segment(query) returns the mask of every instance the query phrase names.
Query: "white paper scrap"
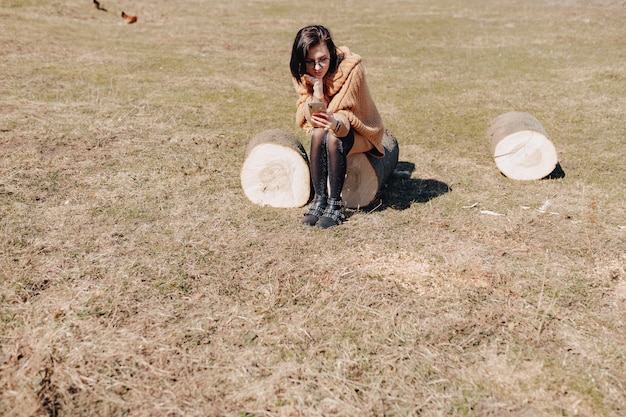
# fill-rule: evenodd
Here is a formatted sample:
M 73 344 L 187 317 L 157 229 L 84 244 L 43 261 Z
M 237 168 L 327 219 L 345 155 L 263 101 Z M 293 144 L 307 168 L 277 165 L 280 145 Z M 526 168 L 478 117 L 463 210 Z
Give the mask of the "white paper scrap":
M 481 215 L 482 214 L 485 214 L 495 216 L 504 216 L 504 214 L 499 213 L 489 210 L 480 210 Z

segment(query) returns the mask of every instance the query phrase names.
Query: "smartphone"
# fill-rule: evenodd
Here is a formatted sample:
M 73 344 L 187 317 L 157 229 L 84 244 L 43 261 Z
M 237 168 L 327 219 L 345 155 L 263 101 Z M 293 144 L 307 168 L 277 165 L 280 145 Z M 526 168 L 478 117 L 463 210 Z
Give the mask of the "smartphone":
M 325 112 L 327 108 L 327 106 L 325 102 L 310 102 L 308 103 L 310 114 L 315 114 L 323 112 Z

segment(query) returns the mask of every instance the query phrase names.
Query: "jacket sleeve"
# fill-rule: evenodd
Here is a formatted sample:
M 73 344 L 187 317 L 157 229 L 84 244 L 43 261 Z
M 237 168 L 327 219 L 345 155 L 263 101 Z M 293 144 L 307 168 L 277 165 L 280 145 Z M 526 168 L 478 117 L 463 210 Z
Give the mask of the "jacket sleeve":
M 369 91 L 365 78 L 364 70 L 361 65 L 357 65 L 352 70 L 341 89 L 333 98 L 328 108 L 335 113 L 335 117 L 342 121 L 342 123 L 348 122 L 353 129 L 368 140 L 373 145 L 377 152 L 372 153 L 376 156 L 382 156 L 384 149 L 382 145 L 382 140 L 384 133 L 384 127 L 380 116 Z
M 296 112 L 296 125 L 301 128 L 305 129 L 309 133 L 313 127 L 310 122 L 310 115 L 307 103 L 313 101 L 313 94 L 312 87 L 307 87 L 306 85 L 300 84 L 294 79 L 293 80 L 294 86 L 298 94 L 298 98 L 296 104 L 297 109 Z

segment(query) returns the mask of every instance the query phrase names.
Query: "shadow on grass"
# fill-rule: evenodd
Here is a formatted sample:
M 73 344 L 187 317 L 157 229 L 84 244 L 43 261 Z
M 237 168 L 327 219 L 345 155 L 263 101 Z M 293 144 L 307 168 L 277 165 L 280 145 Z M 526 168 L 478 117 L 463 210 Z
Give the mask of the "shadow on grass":
M 398 162 L 394 171 L 387 180 L 386 184 L 380 194 L 380 198 L 376 204 L 381 204 L 374 210 L 383 210 L 387 209 L 404 210 L 408 208 L 414 203 L 424 203 L 441 195 L 448 193 L 452 190 L 446 183 L 432 179 L 415 179 L 410 177 L 415 169 L 415 164 L 408 162 Z
M 551 179 L 560 179 L 565 177 L 565 173 L 560 164 L 558 162 L 555 168 L 550 174 L 543 178 L 544 180 Z
M 560 164 L 561 163 L 557 163 L 557 164 L 552 172 L 546 176 L 540 179 L 543 180 L 561 179 L 565 177 L 565 173 Z M 502 176 L 506 177 L 505 173 L 501 173 Z

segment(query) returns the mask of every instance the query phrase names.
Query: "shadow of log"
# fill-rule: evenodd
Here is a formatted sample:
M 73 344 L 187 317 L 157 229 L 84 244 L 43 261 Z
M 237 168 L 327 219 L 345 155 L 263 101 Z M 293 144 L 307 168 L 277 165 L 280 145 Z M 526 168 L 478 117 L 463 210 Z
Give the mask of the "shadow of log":
M 388 179 L 380 194 L 378 201 L 378 205 L 375 210 L 393 209 L 398 210 L 404 210 L 410 207 L 414 203 L 424 203 L 439 196 L 450 192 L 451 188 L 446 184 L 440 181 L 432 179 L 415 179 L 410 177 L 415 169 L 415 164 L 408 162 L 398 162 L 394 171 Z
M 555 168 L 550 174 L 543 178 L 543 179 L 547 180 L 548 179 L 560 179 L 565 177 L 565 173 L 560 164 L 558 162 Z

